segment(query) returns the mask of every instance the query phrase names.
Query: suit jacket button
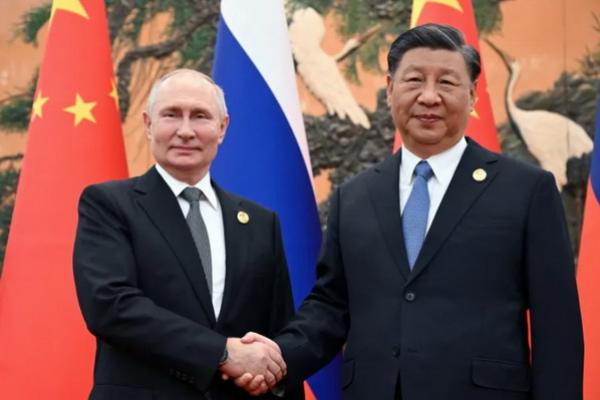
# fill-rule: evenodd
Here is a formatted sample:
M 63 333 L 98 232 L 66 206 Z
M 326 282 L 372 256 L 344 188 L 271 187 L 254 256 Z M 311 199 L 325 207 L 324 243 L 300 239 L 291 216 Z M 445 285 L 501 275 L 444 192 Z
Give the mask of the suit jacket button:
M 410 292 L 406 292 L 404 296 L 405 300 L 409 302 L 413 302 L 416 298 L 416 297 L 415 293 L 408 291 Z
M 400 355 L 400 351 L 399 347 L 395 346 L 393 346 L 392 349 L 392 356 L 396 358 L 398 358 Z

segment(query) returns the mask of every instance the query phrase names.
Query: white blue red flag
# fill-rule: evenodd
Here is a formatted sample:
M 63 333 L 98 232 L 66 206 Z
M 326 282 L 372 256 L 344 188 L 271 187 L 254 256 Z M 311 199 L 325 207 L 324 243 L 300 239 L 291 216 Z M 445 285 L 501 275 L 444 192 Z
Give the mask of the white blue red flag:
M 597 97 L 598 101 L 596 117 L 595 142 L 592 157 L 589 182 L 587 191 L 578 267 L 578 284 L 584 328 L 585 349 L 584 382 L 584 400 L 591 400 L 600 399 L 600 338 L 600 251 L 598 247 L 600 243 L 600 86 L 599 84 Z
M 215 179 L 226 188 L 256 201 L 276 211 L 280 216 L 285 249 L 291 276 L 295 305 L 299 305 L 309 292 L 315 282 L 315 267 L 321 243 L 321 233 L 313 186 L 310 157 L 300 109 L 286 20 L 282 0 L 222 0 L 213 74 L 215 80 L 224 89 L 231 121 L 227 133 L 211 172 Z M 322 400 L 341 399 L 339 380 L 339 359 L 333 363 L 309 379 L 310 385 L 306 398 Z

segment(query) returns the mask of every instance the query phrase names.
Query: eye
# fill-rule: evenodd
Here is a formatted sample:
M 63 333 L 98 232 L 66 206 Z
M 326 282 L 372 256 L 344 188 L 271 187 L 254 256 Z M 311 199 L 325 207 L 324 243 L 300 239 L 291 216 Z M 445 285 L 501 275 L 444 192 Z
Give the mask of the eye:
M 405 80 L 407 82 L 421 82 L 422 79 L 420 77 L 414 76 L 408 76 L 410 77 L 406 77 Z
M 197 119 L 206 119 L 211 117 L 205 112 L 196 112 L 192 114 L 192 118 Z
M 443 79 L 439 82 L 443 85 L 456 86 L 456 82 L 452 80 L 448 79 Z

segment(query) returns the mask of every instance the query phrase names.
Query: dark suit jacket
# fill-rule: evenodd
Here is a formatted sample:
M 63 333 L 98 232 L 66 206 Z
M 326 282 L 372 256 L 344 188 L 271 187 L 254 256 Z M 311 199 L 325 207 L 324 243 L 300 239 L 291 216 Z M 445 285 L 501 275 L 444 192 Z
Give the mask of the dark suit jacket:
M 402 231 L 399 201 L 399 153 L 343 185 L 334 193 L 331 204 L 325 248 L 317 269 L 318 281 L 295 318 L 278 339 L 288 366 L 288 380 L 292 382 L 302 379 L 323 365 L 346 343 L 342 376 L 344 399 L 361 400 L 367 399 L 392 400 L 397 389 L 403 400 L 580 400 L 582 396 L 582 331 L 573 264 L 561 201 L 550 173 L 488 151 L 470 141 L 430 228 L 413 271 L 409 270 Z M 527 310 L 532 312 L 532 352 L 528 345 Z M 488 175 L 481 183 L 472 178 L 472 172 L 482 167 Z
M 90 186 L 82 193 L 79 209 L 79 219 L 74 255 L 75 282 L 82 312 L 89 329 L 97 338 L 94 383 L 90 399 L 197 399 L 218 400 L 251 398 L 229 382 L 223 382 L 217 369 L 228 337 L 239 337 L 250 330 L 273 336 L 293 314 L 293 307 L 290 284 L 277 215 L 256 204 L 224 191 L 214 184 L 222 209 L 226 244 L 226 280 L 220 317 L 216 320 L 200 260 L 190 232 L 175 196 L 153 167 L 142 177 Z M 245 211 L 250 217 L 248 224 L 241 224 L 237 218 L 238 211 Z M 302 398 L 302 394 L 290 389 L 288 398 Z M 263 398 L 273 398 L 270 393 Z

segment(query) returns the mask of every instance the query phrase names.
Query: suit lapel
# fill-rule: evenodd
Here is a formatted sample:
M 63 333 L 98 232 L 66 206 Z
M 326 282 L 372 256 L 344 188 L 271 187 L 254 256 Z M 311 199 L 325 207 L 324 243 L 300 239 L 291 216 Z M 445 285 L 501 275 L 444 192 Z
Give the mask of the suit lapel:
M 235 199 L 213 182 L 213 186 L 217 194 L 222 211 L 224 228 L 226 255 L 226 272 L 223 299 L 220 315 L 226 315 L 227 310 L 230 308 L 235 295 L 233 288 L 235 287 L 240 271 L 243 265 L 243 261 L 246 257 L 247 247 L 246 245 L 244 225 L 241 225 L 237 218 L 238 212 L 244 210 L 242 202 Z M 252 215 L 250 221 L 252 224 Z
M 137 200 L 138 204 L 142 207 L 173 251 L 191 284 L 196 296 L 212 325 L 216 322 L 211 299 L 201 263 L 191 234 L 176 198 L 171 190 L 158 173 L 155 168 L 151 168 L 145 175 L 141 176 L 136 184 L 135 189 L 140 195 Z
M 376 215 L 387 246 L 397 267 L 405 280 L 407 279 L 410 272 L 405 248 L 400 215 L 399 178 L 399 168 L 401 160 L 401 151 L 387 159 L 373 170 L 373 174 L 372 178 L 368 180 L 370 199 Z
M 469 139 L 468 144 L 435 216 L 424 242 L 409 279 L 408 284 L 412 281 L 423 271 L 471 206 L 492 181 L 497 173 L 497 156 L 481 147 Z M 482 181 L 476 181 L 473 177 L 473 172 L 479 168 L 485 170 L 488 176 Z

